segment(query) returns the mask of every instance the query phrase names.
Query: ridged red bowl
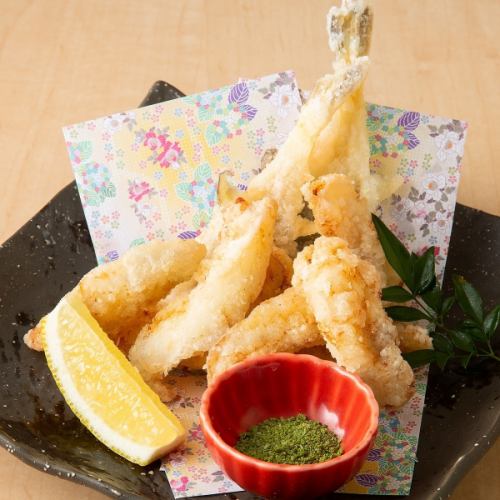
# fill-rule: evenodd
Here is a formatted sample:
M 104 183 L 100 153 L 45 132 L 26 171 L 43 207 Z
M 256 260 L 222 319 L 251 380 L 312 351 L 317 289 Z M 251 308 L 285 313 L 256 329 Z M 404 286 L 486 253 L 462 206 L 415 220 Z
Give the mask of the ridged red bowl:
M 200 414 L 202 427 L 208 447 L 214 459 L 229 477 L 246 490 L 268 498 L 312 498 L 335 490 L 352 478 L 362 465 L 377 433 L 379 408 L 371 390 L 360 378 L 344 370 L 333 363 L 308 355 L 279 353 L 251 358 L 234 366 L 217 377 L 203 395 Z M 268 463 L 240 453 L 234 447 L 241 433 L 268 418 L 293 416 L 300 413 L 325 424 L 341 438 L 344 452 L 341 456 L 322 463 L 306 465 L 285 465 Z

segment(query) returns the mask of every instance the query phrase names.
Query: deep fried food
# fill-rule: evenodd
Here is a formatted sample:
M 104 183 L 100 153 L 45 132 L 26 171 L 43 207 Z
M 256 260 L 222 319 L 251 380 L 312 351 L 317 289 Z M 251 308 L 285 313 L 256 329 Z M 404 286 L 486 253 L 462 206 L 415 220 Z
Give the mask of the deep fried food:
M 117 260 L 95 268 L 85 275 L 73 291 L 80 294 L 83 301 L 99 324 L 114 342 L 126 353 L 140 330 L 155 315 L 157 302 L 161 299 L 176 285 L 191 278 L 205 255 L 205 247 L 194 240 L 182 240 L 177 239 L 169 241 L 155 241 L 132 248 Z M 28 347 L 38 350 L 42 350 L 39 324 L 25 335 L 24 340 Z
M 258 199 L 264 196 L 271 196 L 278 204 L 278 215 L 275 233 L 275 244 L 285 250 L 291 255 L 295 255 L 295 239 L 303 234 L 304 219 L 299 215 L 303 209 L 304 202 L 300 189 L 302 185 L 312 179 L 310 168 L 310 158 L 318 138 L 348 97 L 361 83 L 366 72 L 368 62 L 366 58 L 361 58 L 351 65 L 341 68 L 333 74 L 326 75 L 318 81 L 311 95 L 302 108 L 297 123 L 275 157 L 263 171 L 251 180 L 247 193 L 243 196 L 248 199 Z
M 291 282 L 293 271 L 293 263 L 290 257 L 281 249 L 277 247 L 273 247 L 270 258 L 268 267 L 266 273 L 266 277 L 260 293 L 256 300 L 251 306 L 251 310 L 259 304 L 271 298 L 281 294 L 284 291 L 291 286 Z
M 236 202 L 228 213 L 232 216 L 222 229 L 219 242 L 201 264 L 191 283 L 182 285 L 174 289 L 152 321 L 142 329 L 129 353 L 130 360 L 149 382 L 165 375 L 183 360 L 206 351 L 232 326 L 245 317 L 251 305 L 260 293 L 266 274 L 272 249 L 272 239 L 276 213 L 275 203 L 267 198 L 254 203 Z
M 294 263 L 293 285 L 301 288 L 313 312 L 321 332 L 332 355 L 340 365 L 361 376 L 364 381 L 370 385 L 380 405 L 402 406 L 413 394 L 414 375 L 408 363 L 404 361 L 396 344 L 397 333 L 396 328 L 385 312 L 380 299 L 380 279 L 375 267 L 352 252 L 345 241 L 339 238 L 319 237 L 313 245 L 305 248 L 298 256 Z
M 307 182 L 315 177 L 331 173 L 343 173 L 348 175 L 356 182 L 356 188 L 367 201 L 368 207 L 372 209 L 400 185 L 400 179 L 392 172 L 370 172 L 368 132 L 366 125 L 366 109 L 363 93 L 363 82 L 367 70 L 372 21 L 372 12 L 365 1 L 342 2 L 341 8 L 332 8 L 329 14 L 327 26 L 331 48 L 334 53 L 333 71 L 319 80 L 309 98 L 303 106 L 296 125 L 274 158 L 264 170 L 251 181 L 248 192 L 244 196 L 248 199 L 257 199 L 263 196 L 270 196 L 278 202 L 278 216 L 275 237 L 276 245 L 284 249 L 291 255 L 295 255 L 297 238 L 311 234 L 312 225 L 301 216 L 305 203 L 299 189 Z
M 404 353 L 420 350 L 433 348 L 432 339 L 429 334 L 428 329 L 416 324 L 408 323 L 395 323 L 397 330 L 400 350 Z
M 324 343 L 318 329 L 314 318 L 302 294 L 296 288 L 289 288 L 285 292 L 262 303 L 258 306 L 244 319 L 234 326 L 210 349 L 207 360 L 207 371 L 209 382 L 217 375 L 236 363 L 253 356 L 277 352 L 296 352 L 304 348 L 310 347 Z
M 341 6 L 332 6 L 327 15 L 327 30 L 329 37 L 329 46 L 336 60 L 349 62 L 354 58 L 368 55 L 371 41 L 371 34 L 373 22 L 373 11 L 368 0 L 342 0 Z
M 366 200 L 356 191 L 354 182 L 344 174 L 330 174 L 314 180 L 303 187 L 302 192 L 313 213 L 316 226 L 319 233 L 325 236 L 336 236 L 345 240 L 350 248 L 361 258 L 373 264 L 381 275 L 382 286 L 386 286 L 389 281 L 397 281 L 386 260 L 375 230 Z

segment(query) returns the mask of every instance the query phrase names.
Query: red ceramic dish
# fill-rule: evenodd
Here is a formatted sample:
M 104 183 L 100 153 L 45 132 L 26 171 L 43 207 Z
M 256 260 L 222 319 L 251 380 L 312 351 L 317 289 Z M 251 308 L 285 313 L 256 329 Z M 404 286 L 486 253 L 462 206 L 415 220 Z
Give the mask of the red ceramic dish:
M 200 414 L 202 427 L 208 447 L 214 459 L 231 479 L 247 490 L 265 497 L 282 498 L 311 498 L 333 491 L 349 480 L 360 468 L 377 434 L 379 409 L 371 389 L 360 378 L 342 369 L 332 362 L 325 361 L 310 355 L 279 353 L 252 358 L 234 366 L 216 378 L 203 395 Z M 290 417 L 303 412 L 310 418 L 324 423 L 342 439 L 344 455 L 322 463 L 306 465 L 290 465 L 274 464 L 255 459 L 239 452 L 233 447 L 242 432 L 270 417 Z

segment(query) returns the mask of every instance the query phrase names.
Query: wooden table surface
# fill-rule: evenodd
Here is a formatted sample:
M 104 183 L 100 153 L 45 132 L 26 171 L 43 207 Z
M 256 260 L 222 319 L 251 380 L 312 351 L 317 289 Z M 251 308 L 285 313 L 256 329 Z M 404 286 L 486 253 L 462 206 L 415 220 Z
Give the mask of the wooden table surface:
M 260 0 L 191 0 L 0 0 L 0 186 L 0 242 L 6 239 L 73 178 L 61 133 L 61 126 L 136 107 L 154 80 L 165 79 L 189 94 L 236 81 L 240 76 L 253 77 L 293 68 L 302 87 L 308 88 L 331 67 L 325 31 L 325 16 L 331 0 Z M 368 101 L 462 119 L 470 122 L 458 201 L 500 216 L 500 182 L 498 125 L 500 65 L 497 43 L 500 2 L 493 0 L 419 0 L 375 0 L 375 28 L 371 54 L 372 64 L 366 90 Z M 83 487 L 37 472 L 0 449 L 0 499 L 97 499 L 103 496 Z M 489 499 L 500 494 L 498 471 L 500 443 L 465 477 L 453 498 Z

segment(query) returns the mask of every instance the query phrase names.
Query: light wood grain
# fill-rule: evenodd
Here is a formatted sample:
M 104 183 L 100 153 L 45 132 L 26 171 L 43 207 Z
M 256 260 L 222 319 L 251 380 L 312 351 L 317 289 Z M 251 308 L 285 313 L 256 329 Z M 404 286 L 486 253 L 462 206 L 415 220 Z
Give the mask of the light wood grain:
M 126 0 L 0 0 L 0 205 L 0 242 L 6 239 L 72 178 L 60 128 L 64 125 L 135 107 L 155 80 L 163 78 L 189 93 L 233 82 L 240 76 L 253 77 L 291 68 L 295 70 L 302 88 L 307 88 L 331 66 L 323 21 L 330 0 L 287 1 L 213 0 L 208 1 Z M 436 1 L 375 0 L 376 18 L 367 96 L 369 101 L 463 119 L 470 123 L 459 194 L 462 203 L 500 215 L 500 145 L 496 123 L 499 107 L 500 66 L 497 39 L 500 2 L 492 0 L 447 0 Z M 95 499 L 101 495 L 36 471 L 0 451 L 0 498 Z M 488 499 L 500 494 L 498 471 L 499 445 L 465 479 L 454 498 Z

